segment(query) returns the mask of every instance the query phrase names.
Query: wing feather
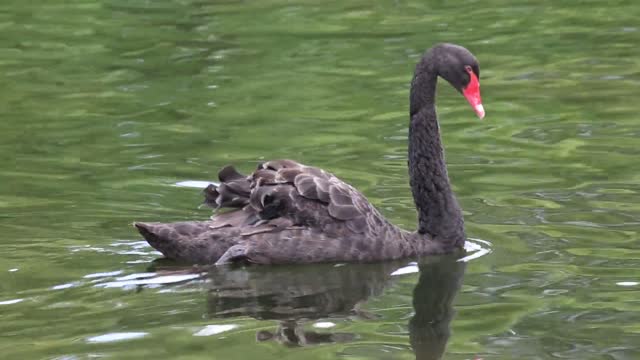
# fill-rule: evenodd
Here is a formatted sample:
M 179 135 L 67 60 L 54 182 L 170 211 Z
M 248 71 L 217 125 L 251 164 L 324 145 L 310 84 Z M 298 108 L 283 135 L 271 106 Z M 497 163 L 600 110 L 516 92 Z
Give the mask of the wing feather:
M 225 213 L 212 217 L 216 226 L 253 226 L 254 230 L 249 229 L 243 232 L 250 233 L 254 231 L 279 231 L 287 227 L 282 224 L 308 228 L 314 228 L 321 232 L 340 231 L 349 231 L 353 233 L 365 233 L 371 220 L 367 217 L 377 212 L 362 194 L 332 174 L 318 168 L 306 166 L 291 160 L 276 160 L 261 163 L 250 176 L 244 176 L 229 165 L 220 171 L 219 176 L 222 183 L 216 187 L 212 185 L 205 189 L 205 203 L 216 208 L 241 208 L 229 213 Z

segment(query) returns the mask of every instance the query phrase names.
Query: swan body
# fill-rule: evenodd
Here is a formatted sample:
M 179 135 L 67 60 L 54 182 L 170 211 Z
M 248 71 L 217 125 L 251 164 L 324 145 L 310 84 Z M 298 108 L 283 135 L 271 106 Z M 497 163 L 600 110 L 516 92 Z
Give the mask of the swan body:
M 291 160 L 275 160 L 260 164 L 252 174 L 244 176 L 228 165 L 219 172 L 220 185 L 209 185 L 204 191 L 205 203 L 219 211 L 209 220 L 169 223 L 134 223 L 138 230 L 150 245 L 169 258 L 199 264 L 226 264 L 240 261 L 263 264 L 338 262 L 368 262 L 403 258 L 431 254 L 449 253 L 463 249 L 465 237 L 462 213 L 450 185 L 443 153 L 434 103 L 436 81 L 438 76 L 442 77 L 462 93 L 472 105 L 479 117 L 484 117 L 479 91 L 479 69 L 475 57 L 463 47 L 450 44 L 440 44 L 427 51 L 416 68 L 410 98 L 409 169 L 411 188 L 418 212 L 418 229 L 414 232 L 403 230 L 389 222 L 359 191 L 330 173 L 318 168 L 304 165 Z

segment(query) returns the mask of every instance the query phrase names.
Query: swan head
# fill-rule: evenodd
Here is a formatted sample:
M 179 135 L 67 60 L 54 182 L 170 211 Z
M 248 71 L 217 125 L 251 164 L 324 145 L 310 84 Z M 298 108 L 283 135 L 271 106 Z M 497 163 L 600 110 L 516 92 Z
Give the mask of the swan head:
M 474 55 L 464 47 L 452 44 L 439 44 L 430 49 L 425 57 L 433 58 L 432 62 L 438 75 L 448 82 L 465 97 L 480 119 L 486 115 L 482 104 L 480 92 L 480 71 L 478 62 Z

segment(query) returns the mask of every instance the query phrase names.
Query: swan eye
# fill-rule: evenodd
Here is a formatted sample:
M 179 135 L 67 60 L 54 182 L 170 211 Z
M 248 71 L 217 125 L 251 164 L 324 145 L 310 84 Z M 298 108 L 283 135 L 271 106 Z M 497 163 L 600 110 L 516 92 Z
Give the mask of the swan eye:
M 462 74 L 462 78 L 463 78 L 465 83 L 467 83 L 470 81 L 472 72 L 473 72 L 470 66 L 466 65 Z

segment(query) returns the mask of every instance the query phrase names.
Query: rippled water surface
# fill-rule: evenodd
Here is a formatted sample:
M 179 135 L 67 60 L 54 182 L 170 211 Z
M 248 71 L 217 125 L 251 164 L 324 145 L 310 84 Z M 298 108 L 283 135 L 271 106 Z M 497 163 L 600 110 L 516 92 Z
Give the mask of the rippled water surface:
M 640 359 L 640 194 L 638 95 L 640 91 L 640 5 L 632 1 L 431 1 L 199 1 L 52 0 L 37 2 L 5 0 L 0 3 L 0 247 L 0 350 L 4 359 L 166 358 L 265 359 L 430 359 L 442 356 L 448 359 Z M 442 41 L 464 44 L 480 58 L 486 119 L 479 122 L 462 97 L 447 86 L 440 86 L 438 107 L 451 179 L 464 210 L 469 234 L 484 255 L 463 263 L 446 257 L 426 259 L 420 263 L 261 268 L 204 271 L 155 260 L 160 257 L 129 227 L 132 219 L 172 221 L 207 217 L 197 189 L 173 186 L 180 181 L 214 179 L 215 169 L 232 162 L 246 172 L 262 159 L 287 157 L 328 169 L 358 187 L 392 220 L 410 229 L 416 223 L 406 172 L 407 101 L 413 66 L 425 48 Z

